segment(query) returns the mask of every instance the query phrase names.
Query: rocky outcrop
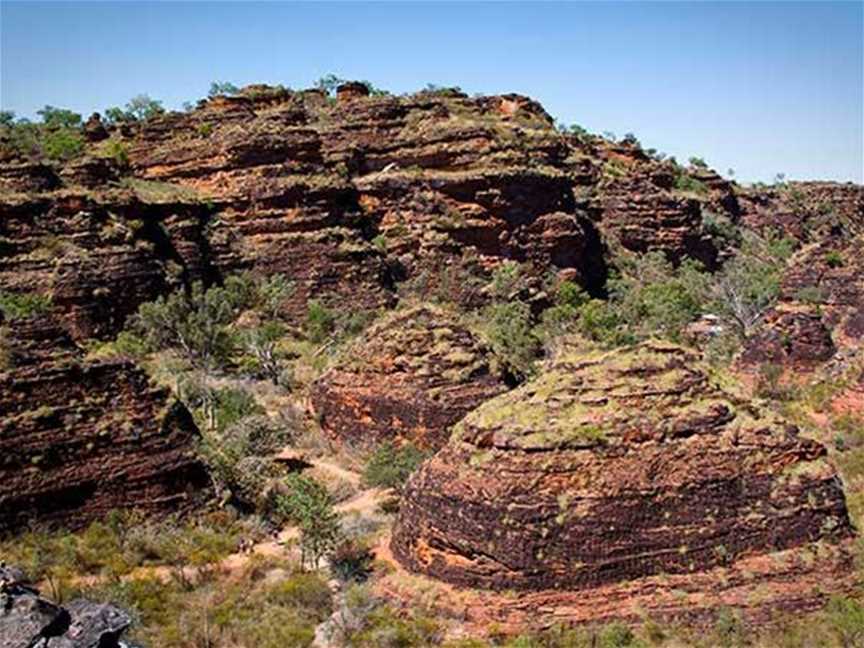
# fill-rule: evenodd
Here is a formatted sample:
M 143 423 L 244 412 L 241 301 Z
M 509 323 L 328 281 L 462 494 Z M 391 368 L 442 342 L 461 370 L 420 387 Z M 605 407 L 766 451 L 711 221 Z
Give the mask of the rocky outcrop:
M 142 370 L 122 358 L 87 360 L 60 329 L 53 330 L 18 321 L 14 335 L 7 331 L 3 341 L 12 366 L 0 371 L 0 517 L 0 531 L 16 531 L 35 519 L 77 527 L 104 516 L 113 509 L 132 508 L 148 511 L 178 511 L 189 507 L 210 483 L 193 450 L 197 431 L 188 411 L 170 397 L 166 389 L 154 387 Z
M 407 440 L 423 447 L 437 449 L 445 443 L 451 426 L 478 405 L 507 390 L 507 385 L 492 372 L 490 353 L 478 339 L 458 321 L 458 316 L 441 308 L 423 305 L 396 312 L 377 323 L 346 351 L 344 358 L 313 385 L 310 396 L 313 409 L 325 432 L 344 443 L 367 445 L 389 440 Z
M 120 642 L 120 638 L 132 623 L 131 617 L 124 611 L 112 605 L 95 603 L 84 599 L 74 599 L 64 606 L 60 606 L 40 596 L 39 592 L 26 582 L 23 573 L 16 569 L 0 563 L 0 648 L 120 648 L 126 644 Z
M 799 547 L 811 541 L 841 539 L 852 534 L 842 489 L 821 445 L 799 436 L 795 426 L 719 387 L 700 366 L 698 357 L 678 347 L 653 342 L 614 351 L 566 352 L 539 378 L 478 408 L 457 425 L 450 442 L 409 479 L 392 540 L 392 552 L 405 567 L 457 584 L 492 589 L 543 590 L 578 590 L 660 574 L 695 574 L 751 556 Z
M 742 223 L 757 231 L 766 232 L 779 232 L 803 242 L 817 242 L 828 236 L 854 233 L 861 233 L 864 228 L 864 187 L 851 183 L 821 182 L 793 182 L 772 187 L 758 187 L 738 190 Z

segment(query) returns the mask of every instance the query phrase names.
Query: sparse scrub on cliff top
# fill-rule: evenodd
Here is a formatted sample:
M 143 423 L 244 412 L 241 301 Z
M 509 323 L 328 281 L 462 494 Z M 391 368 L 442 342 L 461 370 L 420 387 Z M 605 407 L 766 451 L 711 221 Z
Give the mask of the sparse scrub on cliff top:
M 128 123 L 144 121 L 148 120 L 165 113 L 162 102 L 151 98 L 145 94 L 141 94 L 134 97 L 127 102 L 125 108 L 113 107 L 106 109 L 104 114 L 106 123 L 109 125 L 123 123 Z
M 223 82 L 215 81 L 210 83 L 210 87 L 208 93 L 208 97 L 225 96 L 230 96 L 235 95 L 239 92 L 239 88 L 231 82 Z
M 26 119 L 15 120 L 13 112 L 5 111 L 0 127 L 0 143 L 20 156 L 31 158 L 44 158 L 54 161 L 63 161 L 71 159 L 80 154 L 84 148 L 84 140 L 81 133 L 81 115 L 72 111 L 51 106 L 46 106 L 37 113 L 42 119 L 41 123 L 33 123 Z

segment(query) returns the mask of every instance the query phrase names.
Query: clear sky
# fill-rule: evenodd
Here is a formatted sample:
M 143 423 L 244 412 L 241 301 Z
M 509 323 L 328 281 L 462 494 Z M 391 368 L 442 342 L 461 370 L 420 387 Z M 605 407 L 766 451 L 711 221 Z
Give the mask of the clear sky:
M 635 133 L 644 144 L 684 159 L 697 154 L 723 173 L 731 167 L 739 180 L 769 180 L 780 171 L 792 179 L 864 180 L 864 2 L 855 2 L 463 3 L 116 2 L 32 2 L 0 0 L 0 106 L 28 117 L 46 103 L 88 114 L 145 92 L 172 108 L 205 95 L 212 80 L 280 83 L 296 88 L 307 87 L 326 72 L 366 80 L 397 93 L 419 89 L 429 83 L 460 86 L 469 93 L 521 92 L 540 100 L 551 114 L 565 123 L 578 123 L 595 132 Z

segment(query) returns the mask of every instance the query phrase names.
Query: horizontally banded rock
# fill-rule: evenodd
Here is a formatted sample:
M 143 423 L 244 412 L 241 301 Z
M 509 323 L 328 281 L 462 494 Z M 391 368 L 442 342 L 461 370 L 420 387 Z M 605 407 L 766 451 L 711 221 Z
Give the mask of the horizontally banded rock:
M 32 585 L 28 584 L 21 571 L 0 563 L 0 648 L 120 648 L 126 644 L 120 642 L 121 635 L 130 627 L 132 620 L 129 614 L 113 605 L 96 603 L 83 599 L 75 599 L 62 607 L 42 597 Z
M 424 305 L 395 312 L 370 328 L 345 354 L 344 359 L 315 383 L 311 390 L 311 404 L 325 432 L 343 442 L 362 445 L 397 440 L 407 440 L 427 448 L 440 448 L 446 441 L 450 427 L 475 407 L 509 389 L 490 369 L 490 351 L 446 309 Z
M 832 358 L 838 350 L 850 352 L 864 346 L 864 255 L 864 230 L 858 234 L 847 224 L 843 230 L 802 248 L 789 262 L 782 279 L 780 301 L 766 315 L 753 336 L 747 341 L 741 360 L 744 365 L 754 365 L 766 362 L 802 369 L 814 369 Z
M 854 183 L 812 182 L 793 182 L 771 187 L 754 187 L 738 190 L 742 224 L 764 233 L 779 231 L 802 242 L 818 242 L 826 236 L 864 232 L 864 187 Z
M 844 538 L 852 534 L 841 485 L 820 444 L 798 436 L 794 425 L 716 385 L 695 354 L 678 347 L 651 342 L 614 351 L 566 352 L 534 381 L 484 404 L 459 422 L 449 443 L 408 480 L 391 545 L 395 556 L 405 567 L 457 584 L 486 588 L 528 590 L 588 588 L 661 573 L 672 574 L 700 572 L 745 557 L 794 548 L 810 541 Z
M 208 478 L 193 449 L 198 432 L 188 411 L 168 395 L 167 390 L 153 386 L 144 372 L 126 359 L 86 360 L 63 332 L 17 322 L 15 334 L 6 329 L 2 341 L 6 364 L 0 373 L 0 531 L 17 531 L 36 519 L 76 527 L 101 518 L 113 509 L 134 508 L 146 511 L 177 511 L 192 506 L 195 494 L 207 488 Z

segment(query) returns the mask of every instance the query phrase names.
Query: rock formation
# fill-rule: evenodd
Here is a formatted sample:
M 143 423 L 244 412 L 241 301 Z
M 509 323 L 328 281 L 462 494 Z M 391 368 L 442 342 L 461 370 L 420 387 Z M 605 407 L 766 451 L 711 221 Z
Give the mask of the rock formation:
M 0 519 L 0 531 L 15 531 L 36 519 L 78 527 L 121 507 L 163 512 L 185 509 L 194 502 L 194 495 L 210 483 L 193 450 L 197 431 L 188 411 L 172 399 L 166 389 L 154 387 L 142 370 L 122 358 L 88 360 L 76 349 L 63 331 L 16 321 L 16 333 L 3 340 L 11 348 L 13 368 L 0 372 Z
M 312 386 L 311 402 L 325 432 L 341 441 L 362 445 L 403 438 L 424 447 L 439 448 L 446 442 L 450 427 L 475 407 L 506 390 L 507 386 L 490 371 L 490 352 L 458 320 L 456 316 L 441 308 L 424 305 L 395 312 L 374 325 L 346 351 L 343 359 Z
M 0 648 L 121 648 L 127 644 L 119 642 L 121 637 L 131 624 L 131 617 L 124 611 L 112 605 L 95 603 L 82 599 L 75 599 L 62 607 L 40 596 L 39 592 L 26 582 L 23 574 L 18 570 L 0 563 Z
M 392 541 L 393 553 L 406 567 L 456 584 L 495 589 L 540 590 L 578 590 L 659 574 L 693 574 L 745 557 L 798 547 L 811 541 L 845 538 L 851 534 L 842 488 L 820 444 L 798 436 L 795 426 L 718 386 L 694 354 L 674 346 L 653 342 L 614 351 L 567 352 L 534 381 L 484 404 L 457 425 L 450 442 L 409 479 Z
M 743 221 L 757 230 L 780 232 L 801 242 L 801 247 L 789 263 L 783 277 L 779 302 L 767 315 L 760 330 L 748 343 L 742 359 L 745 364 L 769 362 L 802 370 L 813 369 L 833 357 L 838 350 L 860 349 L 864 340 L 864 268 L 860 261 L 864 256 L 864 189 L 858 185 L 814 182 L 792 184 L 784 190 L 745 194 Z
M 714 268 L 722 259 L 702 220 L 709 209 L 755 227 L 790 226 L 800 200 L 791 194 L 745 191 L 706 169 L 681 167 L 648 154 L 632 141 L 613 142 L 597 136 L 562 134 L 539 103 L 516 94 L 472 98 L 456 90 L 425 91 L 408 96 L 378 96 L 361 83 L 349 83 L 331 97 L 319 90 L 295 91 L 262 85 L 248 86 L 234 96 L 213 96 L 186 113 L 172 112 L 137 123 L 109 124 L 94 114 L 84 126 L 85 151 L 78 158 L 50 165 L 23 158 L 0 140 L 0 296 L 36 296 L 51 301 L 45 313 L 28 321 L 24 333 L 0 337 L 0 360 L 16 353 L 14 346 L 44 347 L 28 361 L 22 354 L 2 373 L 0 403 L 16 413 L 3 419 L 3 443 L 30 448 L 26 461 L 49 461 L 49 447 L 75 446 L 66 463 L 79 510 L 92 514 L 125 501 L 117 495 L 100 501 L 86 466 L 115 465 L 147 494 L 142 501 L 168 501 L 198 477 L 181 478 L 156 488 L 156 473 L 182 474 L 183 434 L 173 435 L 146 449 L 147 462 L 132 443 L 93 442 L 98 451 L 83 451 L 107 416 L 133 429 L 146 407 L 160 412 L 165 399 L 145 386 L 139 404 L 129 399 L 144 378 L 126 362 L 81 363 L 83 345 L 115 336 L 139 305 L 199 279 L 208 285 L 242 269 L 263 275 L 285 273 L 294 287 L 282 315 L 300 322 L 312 298 L 343 311 L 366 311 L 395 306 L 398 287 L 411 282 L 473 306 L 484 302 L 480 287 L 503 260 L 519 260 L 537 285 L 552 276 L 577 282 L 593 296 L 604 295 L 610 247 L 619 246 L 633 251 L 662 250 L 675 261 L 691 256 Z M 317 386 L 314 399 L 329 431 L 349 439 L 389 438 L 400 425 L 399 435 L 436 447 L 451 421 L 501 388 L 483 368 L 463 380 L 458 363 L 419 347 L 399 356 L 382 336 L 378 348 L 395 359 L 404 354 L 413 365 L 336 371 Z M 863 327 L 855 263 L 814 278 L 789 276 L 787 283 L 831 283 L 831 297 L 816 319 L 796 318 L 786 328 L 808 331 L 806 343 L 792 355 L 822 359 L 832 348 L 820 327 L 857 334 Z M 118 404 L 89 407 L 87 420 L 23 417 L 25 393 L 31 413 L 58 407 L 56 389 L 74 389 L 80 371 L 93 378 L 94 397 L 109 399 L 111 380 L 119 384 Z M 832 204 L 846 221 L 861 213 L 860 188 L 812 183 L 802 187 L 805 205 Z M 45 502 L 73 501 L 55 495 L 65 472 L 49 487 L 36 479 L 33 465 L 16 478 L 16 505 L 40 513 Z M 463 331 L 453 328 L 456 347 L 483 360 Z M 444 371 L 435 381 L 423 374 L 432 366 Z M 18 322 L 2 321 L 0 329 L 18 328 Z M 110 481 L 103 469 L 95 483 Z M 379 383 L 349 384 L 369 377 Z

